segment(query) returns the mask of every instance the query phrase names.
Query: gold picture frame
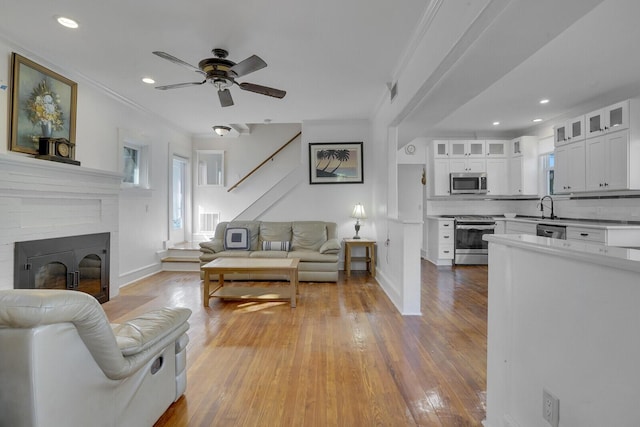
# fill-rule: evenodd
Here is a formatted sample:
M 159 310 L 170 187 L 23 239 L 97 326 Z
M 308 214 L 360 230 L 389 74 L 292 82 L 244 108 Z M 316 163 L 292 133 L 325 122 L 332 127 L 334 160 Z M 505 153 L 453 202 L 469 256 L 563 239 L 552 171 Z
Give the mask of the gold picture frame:
M 11 106 L 10 150 L 30 154 L 38 154 L 39 137 L 64 138 L 75 144 L 77 96 L 77 83 L 70 80 L 14 52 L 12 52 Z

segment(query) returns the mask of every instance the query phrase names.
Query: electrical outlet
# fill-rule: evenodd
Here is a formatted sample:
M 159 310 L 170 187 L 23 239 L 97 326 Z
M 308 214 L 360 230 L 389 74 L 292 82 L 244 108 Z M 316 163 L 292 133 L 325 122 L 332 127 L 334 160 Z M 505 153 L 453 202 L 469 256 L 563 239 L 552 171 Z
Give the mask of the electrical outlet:
M 559 399 L 548 391 L 543 388 L 543 416 L 546 421 L 553 427 L 559 427 Z

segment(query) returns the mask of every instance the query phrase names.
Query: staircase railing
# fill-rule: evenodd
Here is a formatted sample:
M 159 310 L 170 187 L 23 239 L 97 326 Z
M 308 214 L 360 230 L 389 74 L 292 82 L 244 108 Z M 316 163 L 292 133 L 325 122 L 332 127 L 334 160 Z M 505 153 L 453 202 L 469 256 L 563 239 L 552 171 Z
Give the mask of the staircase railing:
M 299 131 L 297 134 L 277 150 L 269 156 L 262 162 L 232 186 L 226 191 L 229 192 L 237 187 L 244 181 L 248 178 L 269 161 L 271 160 L 280 152 L 292 142 L 302 134 Z

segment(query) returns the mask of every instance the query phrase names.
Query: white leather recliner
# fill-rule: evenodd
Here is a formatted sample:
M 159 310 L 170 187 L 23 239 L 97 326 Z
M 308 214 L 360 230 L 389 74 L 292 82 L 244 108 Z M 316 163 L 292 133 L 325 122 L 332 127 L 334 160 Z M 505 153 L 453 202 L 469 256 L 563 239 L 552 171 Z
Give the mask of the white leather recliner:
M 188 321 L 191 311 L 185 308 L 163 308 L 155 310 L 121 324 L 110 324 L 100 304 L 91 296 L 82 292 L 61 290 L 1 290 L 0 295 L 0 426 L 64 427 L 106 426 L 131 427 L 152 426 L 168 407 L 184 393 L 186 386 L 186 353 Z

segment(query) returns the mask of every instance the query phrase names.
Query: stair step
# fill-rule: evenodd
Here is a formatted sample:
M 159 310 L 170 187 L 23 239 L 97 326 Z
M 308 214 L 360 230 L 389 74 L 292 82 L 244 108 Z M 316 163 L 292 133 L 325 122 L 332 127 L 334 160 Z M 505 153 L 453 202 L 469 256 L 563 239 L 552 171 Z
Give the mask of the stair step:
M 178 262 L 187 263 L 191 262 L 200 264 L 199 263 L 200 261 L 198 257 L 185 257 L 171 256 L 167 256 L 169 257 L 165 257 L 160 261 L 165 262 Z

